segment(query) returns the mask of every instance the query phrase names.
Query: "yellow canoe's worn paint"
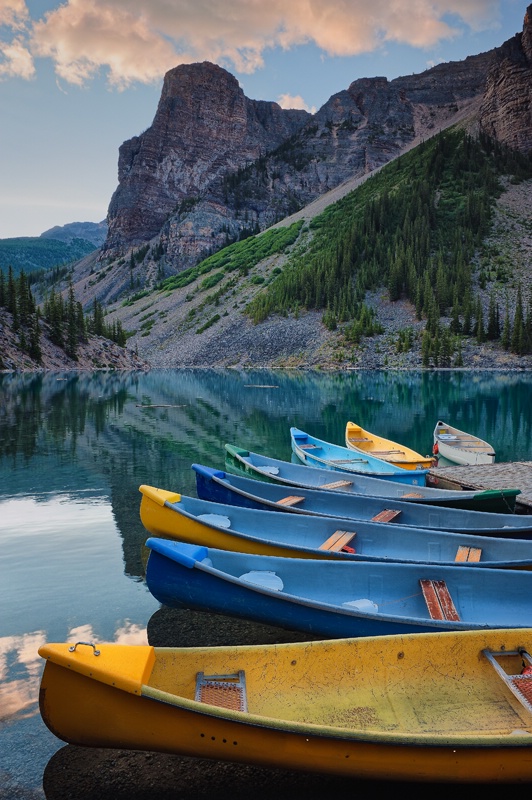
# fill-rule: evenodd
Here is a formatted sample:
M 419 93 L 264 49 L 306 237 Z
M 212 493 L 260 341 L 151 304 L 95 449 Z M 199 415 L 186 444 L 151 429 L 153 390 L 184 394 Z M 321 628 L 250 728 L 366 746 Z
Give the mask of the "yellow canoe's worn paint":
M 373 434 L 352 422 L 348 421 L 346 425 L 345 438 L 346 445 L 349 449 L 369 454 L 383 460 L 408 470 L 433 467 L 435 458 L 428 456 L 423 456 L 412 449 L 388 439 Z
M 47 644 L 39 651 L 47 660 L 41 683 L 40 706 L 44 722 L 62 740 L 78 745 L 149 750 L 290 769 L 391 780 L 507 783 L 532 781 L 532 713 L 529 703 L 516 695 L 483 652 L 487 649 L 496 653 L 506 675 L 520 677 L 523 661 L 522 650 L 532 651 L 532 629 L 502 630 L 373 637 L 289 644 L 203 648 L 157 648 L 104 644 L 97 646 L 102 656 L 95 657 L 90 646 L 78 645 L 73 655 L 66 645 Z M 233 676 L 242 674 L 247 711 L 236 711 L 225 702 Z M 208 704 L 195 699 L 199 680 L 210 680 L 220 692 Z M 98 673 L 91 667 L 98 658 L 103 658 Z

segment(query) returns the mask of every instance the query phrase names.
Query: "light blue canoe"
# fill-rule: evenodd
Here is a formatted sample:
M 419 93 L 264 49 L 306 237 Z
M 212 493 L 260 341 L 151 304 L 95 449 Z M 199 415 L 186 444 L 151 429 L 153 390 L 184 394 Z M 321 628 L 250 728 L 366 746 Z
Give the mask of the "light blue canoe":
M 275 485 L 214 469 L 193 463 L 192 467 L 196 474 L 196 491 L 200 499 L 252 508 L 288 511 L 292 514 L 320 515 L 387 523 L 439 529 L 460 533 L 465 532 L 491 536 L 532 539 L 532 515 L 501 514 L 410 503 L 392 498 L 374 498 L 366 496 Z
M 225 443 L 225 465 L 231 472 L 267 482 L 312 489 L 324 489 L 337 492 L 375 497 L 395 498 L 409 502 L 500 513 L 511 513 L 515 511 L 516 497 L 522 492 L 514 488 L 475 490 L 445 489 L 428 486 L 418 486 L 413 490 L 407 485 L 366 475 L 345 472 L 337 475 L 331 475 L 331 471 L 323 468 L 285 461 L 251 451 Z
M 429 470 L 425 468 L 412 470 L 406 470 L 369 454 L 362 455 L 343 446 L 327 442 L 312 436 L 297 428 L 291 426 L 290 431 L 292 451 L 303 464 L 320 467 L 330 470 L 364 474 L 405 484 L 425 486 L 425 477 Z
M 412 563 L 433 563 L 468 567 L 472 565 L 490 568 L 532 569 L 532 541 L 446 532 L 440 530 L 310 515 L 293 515 L 284 512 L 260 510 L 202 500 L 142 484 L 140 514 L 142 523 L 152 536 L 231 551 L 301 558 L 331 558 L 355 561 L 382 561 Z
M 347 563 L 342 561 L 305 559 L 243 554 L 150 537 L 145 544 L 150 551 L 146 572 L 146 582 L 151 593 L 162 604 L 173 607 L 185 607 L 243 618 L 329 638 L 439 631 L 529 627 L 532 616 L 532 572 L 374 562 Z

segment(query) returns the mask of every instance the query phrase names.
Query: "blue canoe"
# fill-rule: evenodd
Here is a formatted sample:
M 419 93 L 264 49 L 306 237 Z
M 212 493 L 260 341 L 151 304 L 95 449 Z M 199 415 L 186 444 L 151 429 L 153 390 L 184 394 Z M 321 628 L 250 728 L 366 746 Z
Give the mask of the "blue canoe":
M 312 436 L 292 426 L 290 430 L 292 451 L 303 464 L 320 467 L 330 470 L 364 474 L 405 484 L 425 486 L 425 476 L 429 472 L 427 468 L 408 470 L 368 454 L 362 455 L 343 446 L 327 442 Z
M 152 536 L 227 550 L 256 554 L 306 558 L 331 558 L 355 561 L 383 561 L 411 563 L 428 563 L 532 570 L 532 540 L 480 536 L 382 523 L 348 520 L 322 516 L 296 515 L 274 511 L 267 511 L 222 504 L 194 498 L 146 485 L 141 485 L 140 520 Z
M 329 638 L 438 631 L 529 627 L 532 616 L 532 572 L 374 562 L 347 563 L 342 561 L 290 558 L 243 554 L 150 537 L 145 544 L 150 551 L 146 572 L 146 580 L 149 590 L 158 601 L 167 606 L 191 608 L 243 618 Z
M 348 473 L 331 475 L 331 471 L 323 468 L 285 461 L 260 454 L 226 443 L 225 448 L 225 465 L 231 472 L 267 482 L 312 489 L 321 489 L 350 494 L 358 494 L 375 497 L 395 498 L 409 502 L 500 513 L 514 513 L 516 498 L 521 492 L 515 488 L 476 490 L 455 490 L 438 488 L 430 486 L 417 486 L 414 490 L 408 485 L 367 475 Z
M 216 502 L 253 508 L 288 511 L 294 514 L 321 515 L 395 524 L 438 529 L 461 533 L 467 532 L 482 535 L 532 539 L 532 515 L 502 514 L 416 504 L 394 499 L 342 494 L 341 493 L 290 487 L 266 483 L 193 463 L 192 467 L 196 474 L 196 490 L 199 498 Z

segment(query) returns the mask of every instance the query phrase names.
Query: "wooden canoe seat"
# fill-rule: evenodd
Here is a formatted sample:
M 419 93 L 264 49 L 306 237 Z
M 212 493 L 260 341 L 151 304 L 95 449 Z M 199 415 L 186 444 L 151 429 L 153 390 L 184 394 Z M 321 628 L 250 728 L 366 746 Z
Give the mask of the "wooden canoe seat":
M 408 498 L 420 498 L 424 496 L 421 493 L 417 492 L 410 492 L 402 495 L 401 497 Z
M 381 451 L 373 450 L 371 451 L 373 455 L 377 455 L 377 456 L 381 455 L 400 454 L 404 454 L 404 451 L 396 449 L 391 449 L 393 450 L 385 450 Z
M 366 442 L 371 440 L 367 437 L 355 437 L 349 436 L 348 439 L 349 442 Z
M 373 517 L 371 521 L 384 522 L 390 522 L 401 514 L 401 510 L 389 509 L 385 509 Z
M 320 485 L 318 488 L 323 489 L 334 489 L 352 485 L 352 481 L 344 480 L 337 481 Z
M 455 562 L 479 562 L 480 560 L 482 551 L 481 548 L 471 547 L 462 545 L 458 547 L 458 549 L 455 558 Z
M 286 506 L 290 506 L 295 505 L 303 501 L 305 498 L 301 496 L 288 496 L 277 501 L 278 505 Z
M 304 450 L 311 449 L 320 449 L 320 446 L 313 444 L 308 443 L 310 444 L 298 444 L 297 446 L 301 449 L 306 449 Z
M 338 552 L 344 549 L 352 540 L 356 536 L 356 532 L 349 531 L 337 530 L 318 548 L 321 550 L 326 550 Z M 355 552 L 352 548 L 347 552 Z
M 241 670 L 236 674 L 206 675 L 202 672 L 198 672 L 196 678 L 196 684 L 195 701 L 237 711 L 247 712 L 247 704 L 245 672 Z
M 455 607 L 446 585 L 445 581 L 440 580 L 420 579 L 420 583 L 431 619 L 442 620 L 459 621 L 460 617 Z

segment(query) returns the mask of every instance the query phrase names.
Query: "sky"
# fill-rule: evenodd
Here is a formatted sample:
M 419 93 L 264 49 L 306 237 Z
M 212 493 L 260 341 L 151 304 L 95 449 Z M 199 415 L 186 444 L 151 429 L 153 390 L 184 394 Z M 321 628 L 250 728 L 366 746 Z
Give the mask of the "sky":
M 156 111 L 165 72 L 182 63 L 210 61 L 224 67 L 237 78 L 247 98 L 277 102 L 285 108 L 319 109 L 332 95 L 348 87 L 354 79 L 377 76 L 396 77 L 420 72 L 439 63 L 458 60 L 492 49 L 521 31 L 528 0 L 63 0 L 0 0 L 0 239 L 38 235 L 54 226 L 81 221 L 104 221 L 110 200 L 117 186 L 118 149 L 123 142 L 150 127 Z

